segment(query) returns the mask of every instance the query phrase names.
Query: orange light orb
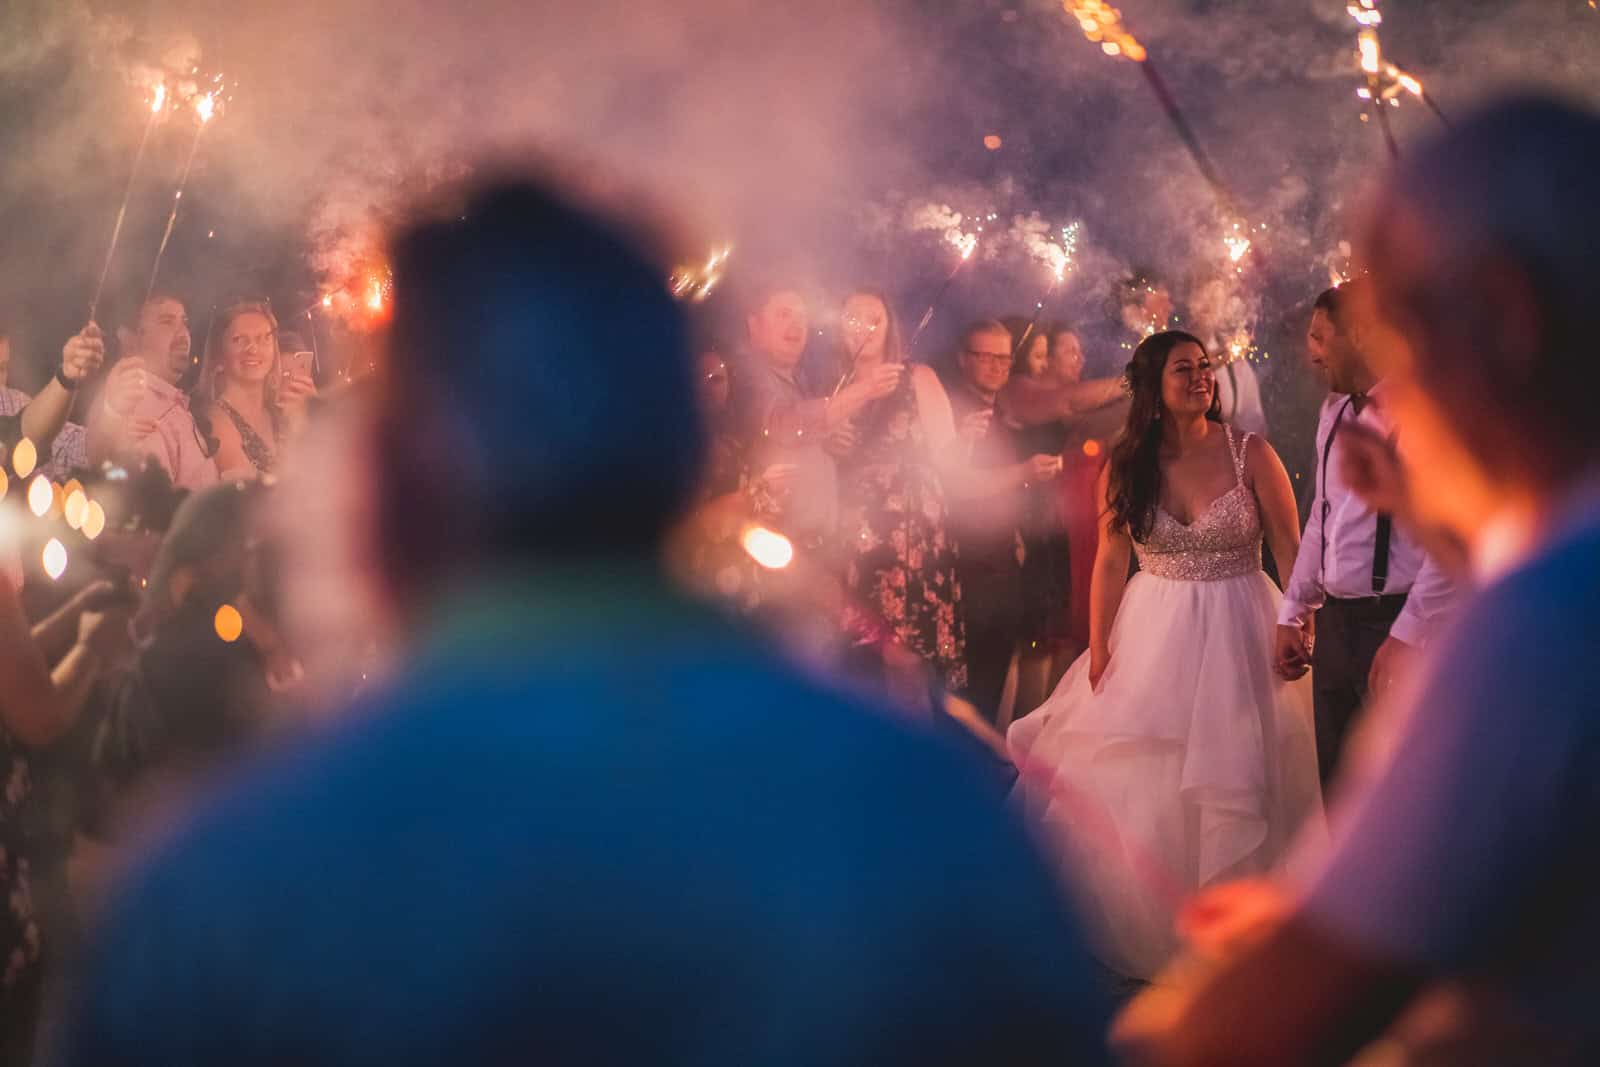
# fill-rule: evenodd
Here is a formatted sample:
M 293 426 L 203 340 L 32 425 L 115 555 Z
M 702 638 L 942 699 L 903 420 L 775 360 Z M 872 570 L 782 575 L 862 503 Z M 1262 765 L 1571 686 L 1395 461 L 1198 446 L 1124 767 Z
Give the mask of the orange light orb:
M 242 635 L 243 627 L 243 621 L 241 613 L 233 606 L 225 603 L 218 608 L 214 620 L 215 631 L 220 639 L 228 644 L 235 641 Z

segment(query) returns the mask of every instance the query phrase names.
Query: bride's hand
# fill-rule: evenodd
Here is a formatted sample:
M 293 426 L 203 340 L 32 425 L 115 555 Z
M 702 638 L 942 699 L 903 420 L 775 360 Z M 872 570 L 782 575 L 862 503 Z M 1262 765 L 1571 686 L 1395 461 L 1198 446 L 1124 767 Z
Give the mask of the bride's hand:
M 1101 681 L 1109 663 L 1109 650 L 1094 648 L 1090 651 L 1089 673 L 1088 678 L 1092 691 L 1098 692 Z

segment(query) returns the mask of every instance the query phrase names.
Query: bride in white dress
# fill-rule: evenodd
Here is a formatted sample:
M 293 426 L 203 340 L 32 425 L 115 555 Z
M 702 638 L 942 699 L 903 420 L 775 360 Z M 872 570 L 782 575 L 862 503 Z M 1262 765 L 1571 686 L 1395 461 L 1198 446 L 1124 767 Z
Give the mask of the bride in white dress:
M 1170 330 L 1145 339 L 1127 368 L 1132 401 L 1127 424 L 1101 479 L 1102 518 L 1091 593 L 1091 644 L 1042 707 L 1012 725 L 1006 741 L 1019 770 L 1018 792 L 1062 855 L 1105 963 L 1129 977 L 1153 977 L 1179 948 L 1172 921 L 1182 897 L 1222 880 L 1267 871 L 1284 857 L 1290 839 L 1309 819 L 1320 826 L 1321 813 L 1309 677 L 1288 683 L 1274 673 L 1272 653 L 1280 594 L 1261 568 L 1263 532 L 1282 573 L 1290 572 L 1298 546 L 1298 516 L 1288 475 L 1268 442 L 1220 423 L 1213 366 L 1198 339 Z M 1128 579 L 1130 551 L 1138 558 L 1140 572 Z

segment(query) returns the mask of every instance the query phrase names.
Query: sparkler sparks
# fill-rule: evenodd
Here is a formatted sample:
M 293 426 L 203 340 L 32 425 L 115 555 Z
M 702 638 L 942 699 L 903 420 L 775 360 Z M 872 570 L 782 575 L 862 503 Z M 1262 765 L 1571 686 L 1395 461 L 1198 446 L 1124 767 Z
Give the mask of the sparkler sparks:
M 998 216 L 993 211 L 981 217 L 974 216 L 970 223 L 966 217 L 943 204 L 925 204 L 910 215 L 910 229 L 940 231 L 943 240 L 957 251 L 959 257 L 920 319 L 907 346 L 908 350 L 913 350 L 935 314 L 937 308 L 960 272 L 974 254 L 987 224 L 996 220 Z
M 1124 26 L 1118 9 L 1103 0 L 1064 0 L 1063 9 L 1077 20 L 1086 37 L 1101 46 L 1102 51 L 1111 56 L 1124 56 L 1140 64 L 1147 59 L 1146 50 Z
M 1390 128 L 1384 105 L 1398 108 L 1401 95 L 1407 93 L 1425 104 L 1445 127 L 1449 125 L 1443 113 L 1419 79 L 1384 58 L 1377 27 L 1383 22 L 1377 0 L 1350 0 L 1346 10 L 1360 27 L 1358 34 L 1358 56 L 1360 68 L 1365 76 L 1365 84 L 1357 89 L 1356 96 L 1370 104 L 1382 131 L 1391 157 L 1398 158 L 1399 150 Z
M 712 251 L 704 264 L 698 267 L 682 266 L 675 268 L 668 280 L 669 290 L 674 297 L 682 301 L 699 303 L 709 297 L 724 275 L 732 249 L 731 245 Z
M 761 526 L 750 526 L 741 535 L 741 545 L 749 556 L 761 567 L 772 570 L 780 570 L 788 567 L 794 558 L 795 552 L 792 542 L 782 534 Z
M 89 307 L 89 320 L 94 321 L 119 241 L 130 197 L 141 168 L 151 132 L 166 109 L 168 90 L 165 78 L 159 78 L 153 88 L 150 113 L 137 147 L 124 194 L 116 216 L 111 236 L 98 280 Z
M 220 110 L 219 96 L 225 90 L 221 74 L 212 79 L 217 88 L 195 96 L 192 102 L 198 121 L 187 159 L 174 195 L 172 208 L 153 264 L 146 295 L 146 303 L 154 291 L 159 275 L 160 266 L 177 220 L 178 211 L 188 182 L 203 134 Z
M 923 205 L 911 213 L 908 226 L 915 231 L 939 231 L 943 240 L 955 250 L 962 261 L 970 259 L 977 248 L 986 225 L 998 218 L 993 212 L 984 215 L 968 217 L 946 205 L 929 203 Z

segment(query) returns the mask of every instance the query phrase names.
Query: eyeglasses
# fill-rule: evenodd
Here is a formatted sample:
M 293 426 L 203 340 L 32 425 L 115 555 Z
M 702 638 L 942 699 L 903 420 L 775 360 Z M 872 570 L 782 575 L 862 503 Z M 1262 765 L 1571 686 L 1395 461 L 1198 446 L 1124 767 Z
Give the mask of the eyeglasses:
M 1011 353 L 982 352 L 977 350 L 967 349 L 965 354 L 977 362 L 990 366 L 1008 365 L 1012 359 Z

